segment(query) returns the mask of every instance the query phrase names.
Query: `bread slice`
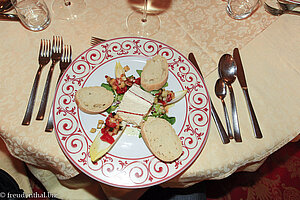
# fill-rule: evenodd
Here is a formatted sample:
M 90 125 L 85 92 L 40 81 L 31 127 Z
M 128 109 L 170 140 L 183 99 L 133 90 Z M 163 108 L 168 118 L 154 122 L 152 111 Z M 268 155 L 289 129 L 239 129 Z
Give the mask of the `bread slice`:
M 104 111 L 111 106 L 114 100 L 114 96 L 112 92 L 100 86 L 92 86 L 90 87 L 86 87 L 79 89 L 76 93 L 75 97 L 75 101 L 80 110 L 86 113 L 91 114 L 96 114 L 100 113 Z
M 142 137 L 147 146 L 154 155 L 159 159 L 165 162 L 171 162 L 179 158 L 181 155 L 183 151 L 181 142 L 178 136 L 175 131 L 171 125 L 167 120 L 160 118 L 149 117 L 143 124 L 141 128 L 141 131 Z
M 146 65 L 145 65 L 141 74 L 141 85 L 145 90 L 149 91 L 156 90 L 162 88 L 167 81 L 168 77 L 168 64 L 166 58 L 162 56 L 158 55 L 147 61 Z

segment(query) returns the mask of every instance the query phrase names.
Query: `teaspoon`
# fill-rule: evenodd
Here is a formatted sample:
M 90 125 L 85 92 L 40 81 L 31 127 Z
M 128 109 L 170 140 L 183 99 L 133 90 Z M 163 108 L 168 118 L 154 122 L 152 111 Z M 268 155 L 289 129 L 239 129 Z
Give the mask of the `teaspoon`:
M 238 142 L 242 142 L 242 138 L 241 138 L 239 125 L 237 111 L 235 99 L 233 89 L 231 84 L 235 81 L 237 73 L 237 66 L 232 56 L 228 54 L 224 54 L 220 59 L 218 67 L 219 74 L 223 79 L 225 83 L 228 87 L 230 93 L 232 112 L 233 127 L 234 137 L 237 143 Z
M 215 92 L 216 96 L 220 99 L 222 103 L 225 116 L 226 124 L 229 138 L 232 139 L 233 139 L 233 135 L 232 131 L 228 114 L 226 105 L 224 99 L 227 93 L 227 91 L 225 83 L 222 78 L 220 78 L 216 81 L 215 88 Z

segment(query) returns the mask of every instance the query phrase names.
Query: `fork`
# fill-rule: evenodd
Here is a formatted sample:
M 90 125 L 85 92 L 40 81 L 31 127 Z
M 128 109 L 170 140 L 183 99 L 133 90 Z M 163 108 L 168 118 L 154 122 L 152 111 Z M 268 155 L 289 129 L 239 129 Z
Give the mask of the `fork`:
M 34 106 L 36 95 L 37 90 L 40 77 L 42 70 L 50 61 L 51 53 L 51 44 L 50 40 L 48 40 L 42 39 L 41 42 L 40 47 L 38 61 L 39 59 L 39 67 L 35 77 L 31 92 L 25 115 L 22 122 L 22 125 L 29 125 L 31 120 L 33 108 Z
M 300 7 L 300 4 L 291 3 L 285 2 L 287 1 L 277 0 L 277 2 L 282 9 L 283 10 L 292 10 L 296 8 L 296 7 Z
M 277 16 L 279 16 L 283 14 L 289 14 L 300 15 L 300 11 L 288 10 L 283 10 L 275 8 L 274 8 L 270 6 L 266 3 L 264 3 L 264 7 L 266 11 L 272 15 Z
M 61 78 L 61 77 L 65 71 L 72 61 L 72 49 L 70 45 L 64 45 L 64 47 L 62 55 L 60 61 L 60 72 L 57 82 L 58 85 L 58 83 Z M 49 115 L 48 120 L 45 131 L 48 132 L 52 132 L 53 128 L 53 102 L 51 108 Z
M 51 81 L 54 68 L 54 67 L 60 60 L 62 54 L 63 44 L 63 40 L 61 36 L 53 36 L 52 49 L 52 57 L 51 55 L 52 62 L 51 66 L 49 70 L 46 82 L 43 93 L 41 102 L 38 113 L 36 119 L 37 120 L 43 120 L 47 104 L 48 97 Z
M 106 41 L 106 40 L 92 36 L 91 39 L 90 43 L 92 47 L 93 46 L 94 46 L 105 41 Z

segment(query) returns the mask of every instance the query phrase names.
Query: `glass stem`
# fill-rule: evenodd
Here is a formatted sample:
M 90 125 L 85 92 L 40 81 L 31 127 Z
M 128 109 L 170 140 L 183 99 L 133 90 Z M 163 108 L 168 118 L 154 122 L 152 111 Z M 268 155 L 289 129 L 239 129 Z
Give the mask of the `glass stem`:
M 142 22 L 147 22 L 147 8 L 148 0 L 144 0 L 144 4 L 143 15 Z

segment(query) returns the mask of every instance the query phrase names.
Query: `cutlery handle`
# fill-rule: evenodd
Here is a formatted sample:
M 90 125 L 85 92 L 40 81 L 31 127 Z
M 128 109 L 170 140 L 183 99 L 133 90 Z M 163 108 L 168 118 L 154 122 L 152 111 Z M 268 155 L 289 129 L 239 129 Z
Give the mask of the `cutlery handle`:
M 229 118 L 226 105 L 224 100 L 222 100 L 223 108 L 225 116 L 225 118 L 227 129 L 228 135 L 230 139 L 233 139 L 233 135 L 231 127 Z
M 32 88 L 30 96 L 27 107 L 25 115 L 22 122 L 22 125 L 29 125 L 31 120 L 33 109 L 36 97 L 37 87 L 38 89 L 38 84 L 39 82 L 42 69 L 42 67 L 44 66 L 40 65 L 36 74 Z
M 289 10 L 285 11 L 289 14 L 300 15 L 300 11 Z
M 230 141 L 227 134 L 226 133 L 226 132 L 218 115 L 213 105 L 212 100 L 211 103 L 211 108 L 212 116 L 214 120 L 219 133 L 222 141 L 224 145 L 225 144 L 226 144 L 230 142 Z
M 52 104 L 48 119 L 47 124 L 45 130 L 45 132 L 52 132 L 53 130 L 53 113 L 52 115 L 53 109 L 53 104 Z
M 53 130 L 53 101 L 52 104 L 49 115 L 47 123 L 45 130 L 45 132 L 52 132 Z M 57 81 L 56 88 L 57 88 L 58 83 L 60 79 L 63 74 L 63 72 L 61 72 L 59 76 Z
M 52 62 L 52 64 L 50 68 L 48 73 L 46 82 L 43 93 L 41 102 L 38 113 L 36 119 L 37 120 L 43 120 L 47 104 L 47 103 L 49 92 L 50 87 L 51 83 L 52 76 L 56 62 Z
M 261 138 L 263 137 L 260 129 L 259 124 L 254 111 L 250 98 L 249 94 L 247 89 L 243 89 L 243 91 L 246 101 L 248 108 L 248 109 L 250 116 L 254 132 L 256 138 Z
M 233 125 L 234 137 L 237 143 L 238 142 L 242 142 L 242 138 L 241 137 L 239 125 L 238 118 L 237 110 L 236 105 L 235 98 L 232 86 L 230 85 L 228 85 L 228 86 L 230 93 L 231 103 L 232 111 Z

